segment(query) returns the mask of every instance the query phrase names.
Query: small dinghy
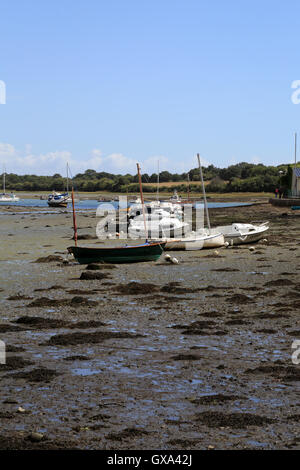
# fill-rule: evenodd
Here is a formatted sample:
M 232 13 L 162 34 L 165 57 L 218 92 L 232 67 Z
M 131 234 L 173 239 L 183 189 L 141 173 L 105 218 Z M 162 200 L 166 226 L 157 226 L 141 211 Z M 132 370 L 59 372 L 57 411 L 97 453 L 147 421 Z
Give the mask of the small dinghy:
M 166 243 L 165 250 L 169 251 L 180 250 L 191 251 L 200 250 L 204 248 L 213 248 L 220 247 L 224 245 L 224 235 L 220 233 L 214 233 L 209 234 L 204 231 L 199 233 L 193 232 L 187 236 L 182 238 L 163 238 L 160 240 Z
M 255 242 L 263 238 L 265 234 L 269 229 L 268 221 L 259 225 L 249 224 L 235 223 L 231 225 L 225 226 L 220 226 L 212 229 L 213 234 L 218 232 L 223 234 L 226 242 L 227 242 L 231 245 L 237 245 L 251 243 Z
M 80 247 L 76 246 L 68 247 L 68 252 L 73 254 L 76 260 L 81 264 L 99 263 L 100 262 L 116 264 L 152 261 L 156 261 L 164 251 L 165 243 L 161 241 L 156 243 L 146 243 L 141 245 L 117 247 L 98 248 Z

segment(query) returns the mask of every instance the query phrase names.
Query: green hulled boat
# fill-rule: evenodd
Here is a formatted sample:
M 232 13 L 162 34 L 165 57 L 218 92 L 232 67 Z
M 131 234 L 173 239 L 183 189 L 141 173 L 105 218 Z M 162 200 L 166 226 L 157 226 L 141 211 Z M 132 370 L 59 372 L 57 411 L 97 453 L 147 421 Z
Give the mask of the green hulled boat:
M 81 264 L 85 264 L 101 262 L 118 264 L 123 263 L 131 263 L 138 262 L 155 261 L 160 257 L 164 250 L 166 242 L 158 242 L 154 243 L 147 243 L 140 245 L 132 246 L 100 248 L 77 247 L 73 246 L 68 248 L 69 253 L 72 253 L 77 261 Z

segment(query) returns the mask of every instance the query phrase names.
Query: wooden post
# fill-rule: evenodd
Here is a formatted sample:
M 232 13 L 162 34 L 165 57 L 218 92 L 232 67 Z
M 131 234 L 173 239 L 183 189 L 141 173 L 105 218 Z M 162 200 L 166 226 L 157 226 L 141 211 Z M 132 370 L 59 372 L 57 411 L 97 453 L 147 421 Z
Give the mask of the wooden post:
M 77 232 L 76 215 L 75 209 L 74 196 L 74 190 L 72 186 L 72 199 L 73 217 L 73 223 L 74 235 L 75 245 L 77 248 Z

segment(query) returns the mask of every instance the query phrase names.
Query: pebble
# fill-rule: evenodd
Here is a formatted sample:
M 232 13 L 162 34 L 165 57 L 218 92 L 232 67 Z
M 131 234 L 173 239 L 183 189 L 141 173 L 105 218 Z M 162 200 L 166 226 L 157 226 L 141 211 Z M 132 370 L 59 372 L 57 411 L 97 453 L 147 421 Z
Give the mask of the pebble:
M 44 439 L 44 434 L 36 432 L 33 432 L 29 434 L 28 439 L 32 441 L 33 442 L 39 442 Z

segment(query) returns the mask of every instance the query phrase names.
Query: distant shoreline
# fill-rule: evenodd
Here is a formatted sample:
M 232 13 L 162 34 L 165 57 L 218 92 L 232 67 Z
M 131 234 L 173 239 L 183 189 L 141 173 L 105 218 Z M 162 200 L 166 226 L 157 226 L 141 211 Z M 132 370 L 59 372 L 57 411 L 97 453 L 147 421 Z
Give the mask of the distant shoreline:
M 269 198 L 273 196 L 273 193 L 253 192 L 254 193 L 246 192 L 232 192 L 230 193 L 209 193 L 207 197 L 210 201 L 219 202 L 225 201 L 229 199 L 243 202 L 247 201 L 256 202 L 268 202 Z M 80 192 L 75 194 L 77 195 L 82 199 L 93 200 L 103 198 L 111 200 L 119 196 L 127 196 L 130 198 L 138 197 L 139 193 L 119 193 L 121 194 L 102 192 Z M 38 199 L 42 196 L 44 197 L 51 193 L 51 191 L 42 191 L 30 192 L 16 191 L 15 194 L 22 199 Z M 156 199 L 157 193 L 145 193 L 145 199 Z M 192 200 L 199 199 L 203 197 L 202 193 L 194 193 L 191 197 Z M 170 193 L 162 193 L 159 195 L 161 199 L 170 199 Z M 187 194 L 181 192 L 180 196 L 184 199 L 187 199 Z

